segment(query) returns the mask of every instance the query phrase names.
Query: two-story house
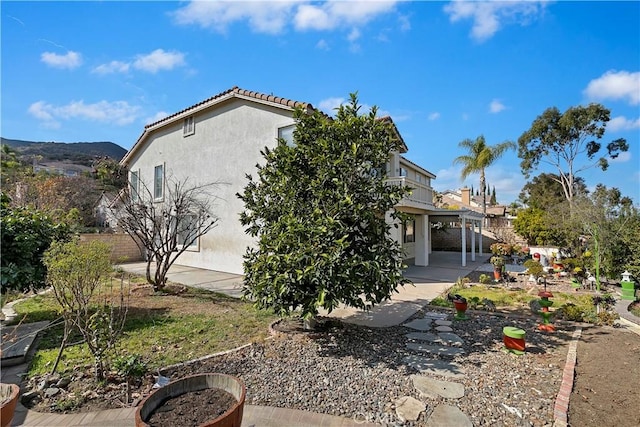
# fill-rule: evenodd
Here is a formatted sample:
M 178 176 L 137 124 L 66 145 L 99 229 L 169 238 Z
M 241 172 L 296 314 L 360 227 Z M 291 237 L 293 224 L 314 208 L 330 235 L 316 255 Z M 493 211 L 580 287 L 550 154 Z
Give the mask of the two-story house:
M 234 87 L 147 126 L 132 148 L 120 162 L 129 168 L 131 186 L 137 186 L 143 181 L 158 200 L 162 200 L 165 184 L 168 178 L 179 180 L 189 179 L 194 184 L 217 182 L 224 183 L 217 187 L 216 213 L 219 218 L 219 225 L 203 236 L 177 260 L 177 264 L 208 269 L 242 274 L 243 253 L 255 242 L 245 232 L 239 221 L 239 213 L 245 208 L 237 196 L 247 183 L 245 174 L 255 174 L 256 166 L 264 161 L 260 152 L 266 147 L 275 147 L 277 138 L 292 139 L 294 126 L 293 111 L 297 106 L 309 111 L 315 110 L 311 104 L 246 90 Z M 407 150 L 403 142 L 402 153 L 390 153 L 388 168 L 388 184 L 409 186 L 414 189 L 411 195 L 402 201 L 396 208 L 413 215 L 413 219 L 392 229 L 396 240 L 402 243 L 408 261 L 420 265 L 428 265 L 430 230 L 429 215 L 440 212 L 433 205 L 431 181 L 436 176 L 402 156 Z M 449 211 L 445 213 L 478 222 L 472 211 Z M 394 128 L 398 137 L 402 139 L 390 117 L 380 119 L 387 120 Z

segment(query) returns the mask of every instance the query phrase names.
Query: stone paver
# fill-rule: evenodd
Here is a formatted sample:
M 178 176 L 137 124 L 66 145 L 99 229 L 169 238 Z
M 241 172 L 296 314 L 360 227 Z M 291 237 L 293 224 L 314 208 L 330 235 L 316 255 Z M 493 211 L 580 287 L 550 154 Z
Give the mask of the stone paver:
M 447 326 L 438 326 L 434 329 L 439 332 L 453 332 L 453 330 L 451 327 Z
M 404 362 L 410 367 L 417 370 L 426 375 L 434 375 L 456 379 L 460 379 L 464 378 L 464 368 L 459 364 L 438 359 L 432 359 L 428 357 L 419 355 L 410 355 L 405 357 Z
M 452 347 L 440 345 L 429 345 L 421 343 L 413 343 L 411 342 L 406 344 L 407 348 L 411 350 L 425 352 L 447 356 L 455 356 L 460 355 L 465 353 L 464 349 L 456 347 Z
M 423 395 L 430 397 L 435 397 L 440 396 L 449 399 L 458 399 L 464 396 L 465 390 L 464 385 L 458 383 L 447 381 L 438 380 L 421 375 L 412 375 L 411 377 L 414 387 Z
M 452 325 L 452 321 L 437 319 L 434 323 L 439 326 L 450 326 Z
M 440 339 L 437 335 L 433 333 L 421 332 L 414 332 L 412 333 L 406 334 L 406 337 L 411 340 L 413 340 L 435 342 L 439 341 Z
M 399 398 L 394 402 L 396 406 L 396 414 L 402 422 L 409 421 L 416 421 L 421 413 L 426 409 L 426 405 L 422 402 L 410 396 L 404 396 Z
M 429 427 L 450 427 L 454 426 L 459 427 L 473 427 L 473 425 L 467 416 L 455 406 L 441 404 L 436 407 L 427 421 L 426 426 Z
M 420 331 L 426 331 L 430 329 L 431 329 L 431 324 L 432 320 L 427 318 L 422 318 L 424 319 L 415 319 L 410 322 L 403 325 L 403 326 Z
M 431 318 L 439 320 L 443 320 L 447 318 L 448 316 L 449 315 L 445 313 L 437 312 L 430 311 L 425 313 L 425 316 Z
M 447 344 L 456 346 L 460 346 L 464 344 L 464 342 L 461 337 L 460 337 L 454 333 L 446 332 L 442 332 L 438 334 L 438 335 L 442 342 Z

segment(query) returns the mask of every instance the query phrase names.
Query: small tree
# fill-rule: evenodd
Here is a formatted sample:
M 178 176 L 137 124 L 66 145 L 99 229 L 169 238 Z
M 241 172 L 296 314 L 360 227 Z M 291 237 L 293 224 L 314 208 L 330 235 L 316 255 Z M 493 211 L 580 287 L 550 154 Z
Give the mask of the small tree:
M 249 182 L 239 197 L 245 204 L 245 210 L 241 215 L 241 221 L 250 235 L 257 238 L 257 248 L 248 248 L 245 258 L 245 295 L 261 308 L 273 308 L 278 314 L 287 314 L 299 308 L 305 320 L 317 316 L 319 307 L 331 311 L 340 304 L 364 309 L 388 299 L 398 286 L 407 282 L 402 275 L 402 252 L 398 243 L 391 238 L 385 214 L 394 219 L 401 219 L 394 207 L 408 192 L 407 188 L 385 184 L 386 164 L 392 151 L 399 151 L 401 143 L 387 121 L 376 118 L 375 107 L 366 115 L 360 115 L 356 94 L 352 94 L 350 103 L 339 107 L 334 121 L 318 111 L 308 113 L 299 109 L 295 111 L 296 126 L 293 146 L 280 139 L 275 149 L 262 151 L 266 161 L 265 166 L 258 166 L 258 179 L 247 176 Z
M 124 198 L 121 210 L 115 214 L 119 216 L 119 225 L 129 234 L 145 252 L 147 261 L 146 278 L 156 291 L 162 290 L 166 284 L 168 270 L 178 257 L 182 254 L 200 238 L 217 225 L 218 219 L 213 213 L 213 203 L 216 199 L 211 190 L 219 184 L 190 185 L 187 178 L 183 181 L 168 179 L 166 185 L 166 193 L 162 201 L 156 201 L 151 191 L 141 180 L 138 184 L 138 188 L 131 190 Z M 153 275 L 151 265 L 155 266 Z
M 60 350 L 51 372 L 55 372 L 69 337 L 74 329 L 79 331 L 94 358 L 95 375 L 98 380 L 104 379 L 106 353 L 112 350 L 123 328 L 126 315 L 122 285 L 120 292 L 120 307 L 116 310 L 112 302 L 97 303 L 95 298 L 112 270 L 109 246 L 103 242 L 93 241 L 87 244 L 82 244 L 75 240 L 68 242 L 54 242 L 44 256 L 44 262 L 47 267 L 47 283 L 52 287 L 56 300 L 59 304 L 64 322 L 64 331 Z

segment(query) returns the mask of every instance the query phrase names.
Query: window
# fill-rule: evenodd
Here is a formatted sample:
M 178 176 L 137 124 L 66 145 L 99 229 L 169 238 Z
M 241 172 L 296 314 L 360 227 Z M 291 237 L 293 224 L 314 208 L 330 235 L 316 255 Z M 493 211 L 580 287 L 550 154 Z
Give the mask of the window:
M 419 183 L 423 183 L 423 176 L 421 174 L 417 173 L 416 174 L 416 181 Z
M 194 238 L 196 234 L 198 234 L 199 229 L 198 218 L 195 214 L 183 215 L 178 222 L 176 231 L 177 243 L 181 248 L 185 246 L 189 249 L 198 249 L 198 238 Z
M 137 172 L 131 172 L 130 175 L 130 180 L 129 185 L 131 201 L 136 203 L 139 199 L 139 172 L 135 171 Z
M 190 117 L 185 118 L 183 124 L 183 136 L 187 136 L 192 135 L 195 133 L 195 126 L 194 117 L 192 116 L 188 116 Z
M 400 167 L 400 172 L 399 176 L 402 177 L 406 177 L 407 175 L 407 170 L 404 168 Z
M 415 242 L 415 220 L 408 220 L 404 222 L 404 230 L 403 243 L 411 243 Z
M 294 139 L 293 134 L 295 127 L 295 125 L 290 125 L 288 126 L 282 127 L 278 129 L 278 138 L 281 138 L 285 140 L 288 146 L 293 147 L 294 145 Z
M 154 199 L 158 200 L 163 198 L 164 182 L 164 165 L 157 165 L 154 170 Z

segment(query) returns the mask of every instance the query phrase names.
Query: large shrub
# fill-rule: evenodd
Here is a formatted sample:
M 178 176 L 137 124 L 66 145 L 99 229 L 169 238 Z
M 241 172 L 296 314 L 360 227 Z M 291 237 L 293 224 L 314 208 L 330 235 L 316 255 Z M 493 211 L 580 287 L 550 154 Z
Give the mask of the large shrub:
M 1 229 L 1 241 L 2 257 L 0 258 L 1 288 L 2 293 L 12 290 L 23 292 L 44 287 L 45 283 L 46 269 L 42 261 L 42 256 L 54 240 L 65 240 L 69 235 L 69 228 L 66 224 L 54 222 L 52 218 L 39 210 L 27 207 L 11 207 L 9 198 L 3 193 L 0 207 L 1 217 L 0 225 Z

